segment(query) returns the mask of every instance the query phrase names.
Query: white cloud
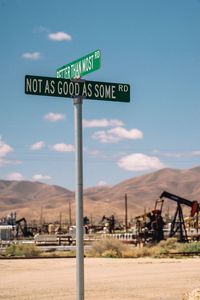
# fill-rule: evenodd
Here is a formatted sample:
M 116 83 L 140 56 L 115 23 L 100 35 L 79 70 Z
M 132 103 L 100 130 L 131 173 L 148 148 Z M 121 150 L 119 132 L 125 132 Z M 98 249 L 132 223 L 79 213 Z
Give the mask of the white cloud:
M 200 156 L 200 150 L 195 150 L 197 151 L 192 151 L 191 154 L 191 156 Z
M 2 166 L 10 164 L 14 165 L 18 165 L 22 163 L 20 160 L 8 160 L 4 158 L 0 158 L 0 167 L 4 167 Z
M 32 149 L 30 150 L 40 150 L 45 147 L 45 142 L 43 141 L 39 141 L 37 142 L 33 144 L 32 144 L 30 148 Z
M 22 174 L 17 172 L 12 172 L 14 173 L 10 173 L 9 175 L 6 176 L 7 181 L 8 180 L 21 181 L 25 179 Z
M 60 121 L 65 119 L 65 115 L 64 114 L 54 113 L 51 112 L 49 113 L 45 115 L 44 114 L 44 119 L 51 122 L 55 122 Z
M 7 164 L 9 164 L 9 161 L 2 158 L 0 158 L 0 167 L 2 167 Z
M 157 149 L 155 149 L 154 151 L 153 149 L 153 154 L 157 156 L 171 158 L 180 158 L 185 157 L 191 154 L 188 153 L 186 152 L 167 152 L 161 151 Z
M 140 130 L 136 129 L 126 130 L 125 128 L 119 127 L 117 127 L 110 130 L 111 135 L 112 134 L 115 135 L 121 139 L 139 139 L 143 138 L 143 134 Z
M 73 145 L 70 144 L 58 143 L 54 145 L 50 148 L 53 150 L 59 152 L 74 152 L 75 149 Z
M 2 140 L 1 135 L 0 137 L 0 158 L 5 157 L 8 153 L 13 152 L 13 151 L 12 147 L 7 144 Z
M 109 120 L 105 119 L 101 119 L 87 120 L 84 119 L 83 122 L 83 127 L 87 128 L 104 127 L 122 126 L 125 124 L 120 120 L 114 119 Z
M 106 182 L 102 180 L 100 180 L 97 185 L 97 186 L 101 187 L 106 186 L 108 186 L 107 182 Z
M 39 52 L 27 52 L 22 54 L 22 58 L 30 60 L 39 60 L 41 57 L 41 53 Z
M 132 154 L 122 157 L 117 163 L 120 168 L 130 171 L 137 171 L 154 170 L 164 168 L 165 166 L 157 157 L 153 156 L 148 156 L 141 153 L 134 153 L 136 154 Z
M 165 152 L 167 153 L 163 153 L 163 157 L 164 156 L 168 158 L 181 158 L 187 156 L 186 153 L 175 153 Z
M 153 155 L 154 154 L 161 157 L 162 155 L 162 157 L 173 158 L 184 158 L 200 156 L 200 150 L 192 151 L 186 151 L 180 152 L 172 151 L 174 152 L 169 152 L 161 151 L 156 149 L 153 151 Z
M 48 36 L 49 39 L 55 41 L 68 41 L 72 40 L 72 37 L 68 34 L 64 32 L 58 32 L 54 33 L 49 33 Z
M 16 164 L 20 162 L 18 161 L 11 161 L 4 158 L 10 153 L 14 151 L 12 147 L 4 142 L 1 137 L 0 135 L 0 167 L 1 167 L 7 164 Z
M 34 181 L 46 180 L 50 180 L 52 178 L 50 176 L 46 175 L 37 174 L 33 176 L 32 179 Z
M 98 140 L 102 143 L 116 143 L 122 140 L 127 139 L 139 139 L 143 138 L 143 134 L 140 130 L 136 129 L 126 130 L 125 128 L 121 127 L 116 127 L 106 131 L 98 131 L 93 134 L 92 138 Z

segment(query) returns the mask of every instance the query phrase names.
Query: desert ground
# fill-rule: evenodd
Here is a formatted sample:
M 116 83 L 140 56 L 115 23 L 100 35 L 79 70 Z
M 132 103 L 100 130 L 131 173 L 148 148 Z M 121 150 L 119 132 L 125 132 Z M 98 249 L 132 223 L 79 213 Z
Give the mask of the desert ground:
M 84 263 L 85 269 L 85 300 L 126 300 L 130 299 L 141 300 L 178 300 L 183 298 L 184 293 L 200 286 L 200 259 L 196 258 L 182 259 L 154 259 L 148 258 L 132 259 L 86 258 Z M 76 299 L 76 281 L 75 277 L 76 271 L 76 260 L 73 258 L 64 258 L 60 259 L 33 259 L 27 260 L 23 259 L 11 260 L 0 260 L 0 299 L 34 300 L 49 300 L 53 299 L 58 300 L 72 300 Z

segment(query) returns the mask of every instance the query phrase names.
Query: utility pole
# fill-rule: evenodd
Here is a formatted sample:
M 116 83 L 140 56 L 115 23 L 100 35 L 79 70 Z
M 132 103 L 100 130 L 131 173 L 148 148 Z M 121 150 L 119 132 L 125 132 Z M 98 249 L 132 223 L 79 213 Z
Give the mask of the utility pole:
M 77 296 L 77 300 L 84 300 L 84 252 L 83 229 L 83 170 L 82 137 L 82 98 L 74 98 L 74 109 L 75 131 L 75 155 L 76 177 L 76 190 L 75 194 L 76 206 L 76 280 Z
M 107 82 L 87 81 L 76 80 L 79 78 L 99 69 L 101 65 L 101 52 L 99 49 L 82 57 L 57 69 L 57 78 L 40 76 L 26 75 L 25 78 L 25 93 L 29 95 L 50 96 L 68 98 L 73 98 L 74 108 L 75 132 L 75 154 L 76 176 L 76 191 L 75 195 L 76 203 L 76 259 L 77 265 L 76 270 L 77 278 L 77 300 L 84 300 L 84 255 L 83 232 L 83 175 L 82 142 L 82 99 L 88 99 L 121 102 L 130 102 L 130 85 L 125 83 L 113 83 Z M 78 67 L 85 65 L 88 61 L 88 67 L 80 68 Z M 78 73 L 74 70 L 74 66 Z
M 60 212 L 59 220 L 60 226 L 60 230 L 62 233 L 62 212 Z
M 69 208 L 68 212 L 69 210 L 69 226 L 73 225 L 72 224 L 71 211 L 71 201 L 70 198 L 68 202 L 69 206 L 68 208 Z
M 43 207 L 41 207 L 40 214 L 40 222 L 39 220 L 41 227 L 43 224 Z
M 128 213 L 127 198 L 127 194 L 125 194 L 125 229 L 126 233 L 128 229 Z

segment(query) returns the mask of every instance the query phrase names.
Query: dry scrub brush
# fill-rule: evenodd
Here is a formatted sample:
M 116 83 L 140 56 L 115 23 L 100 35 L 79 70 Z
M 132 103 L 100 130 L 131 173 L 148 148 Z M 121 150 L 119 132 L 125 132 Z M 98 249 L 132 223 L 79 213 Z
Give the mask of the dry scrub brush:
M 120 257 L 118 258 L 123 257 L 123 253 L 125 250 L 125 245 L 120 241 L 116 239 L 110 239 L 108 238 L 103 240 L 95 242 L 94 242 L 91 249 L 88 254 L 88 256 L 97 257 L 111 257 L 115 258 Z
M 178 243 L 176 238 L 170 238 L 166 240 L 161 241 L 159 244 L 151 246 L 138 247 L 131 245 L 124 244 L 120 241 L 115 239 L 110 238 L 93 243 L 91 250 L 87 254 L 87 256 L 98 257 L 102 257 L 125 258 L 130 258 L 149 257 L 153 257 L 157 258 L 166 257 L 166 254 L 173 258 L 173 253 L 181 252 L 183 253 L 187 253 L 200 252 L 200 242 L 195 242 L 183 244 Z
M 37 248 L 34 244 L 11 244 L 10 246 L 6 248 L 5 255 L 9 257 L 11 256 L 22 257 L 35 257 L 40 256 L 41 252 L 41 250 Z

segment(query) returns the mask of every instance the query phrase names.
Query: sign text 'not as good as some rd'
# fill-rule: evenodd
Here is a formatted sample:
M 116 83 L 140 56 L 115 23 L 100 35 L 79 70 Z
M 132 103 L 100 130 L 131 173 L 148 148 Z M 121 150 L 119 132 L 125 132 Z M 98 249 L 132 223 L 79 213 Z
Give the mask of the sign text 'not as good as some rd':
M 130 85 L 122 83 L 114 83 L 104 82 L 90 81 L 68 80 L 60 78 L 25 75 L 25 92 L 26 94 L 46 96 L 53 96 L 58 97 L 73 98 L 80 97 L 86 99 L 100 100 L 122 102 L 130 102 Z

